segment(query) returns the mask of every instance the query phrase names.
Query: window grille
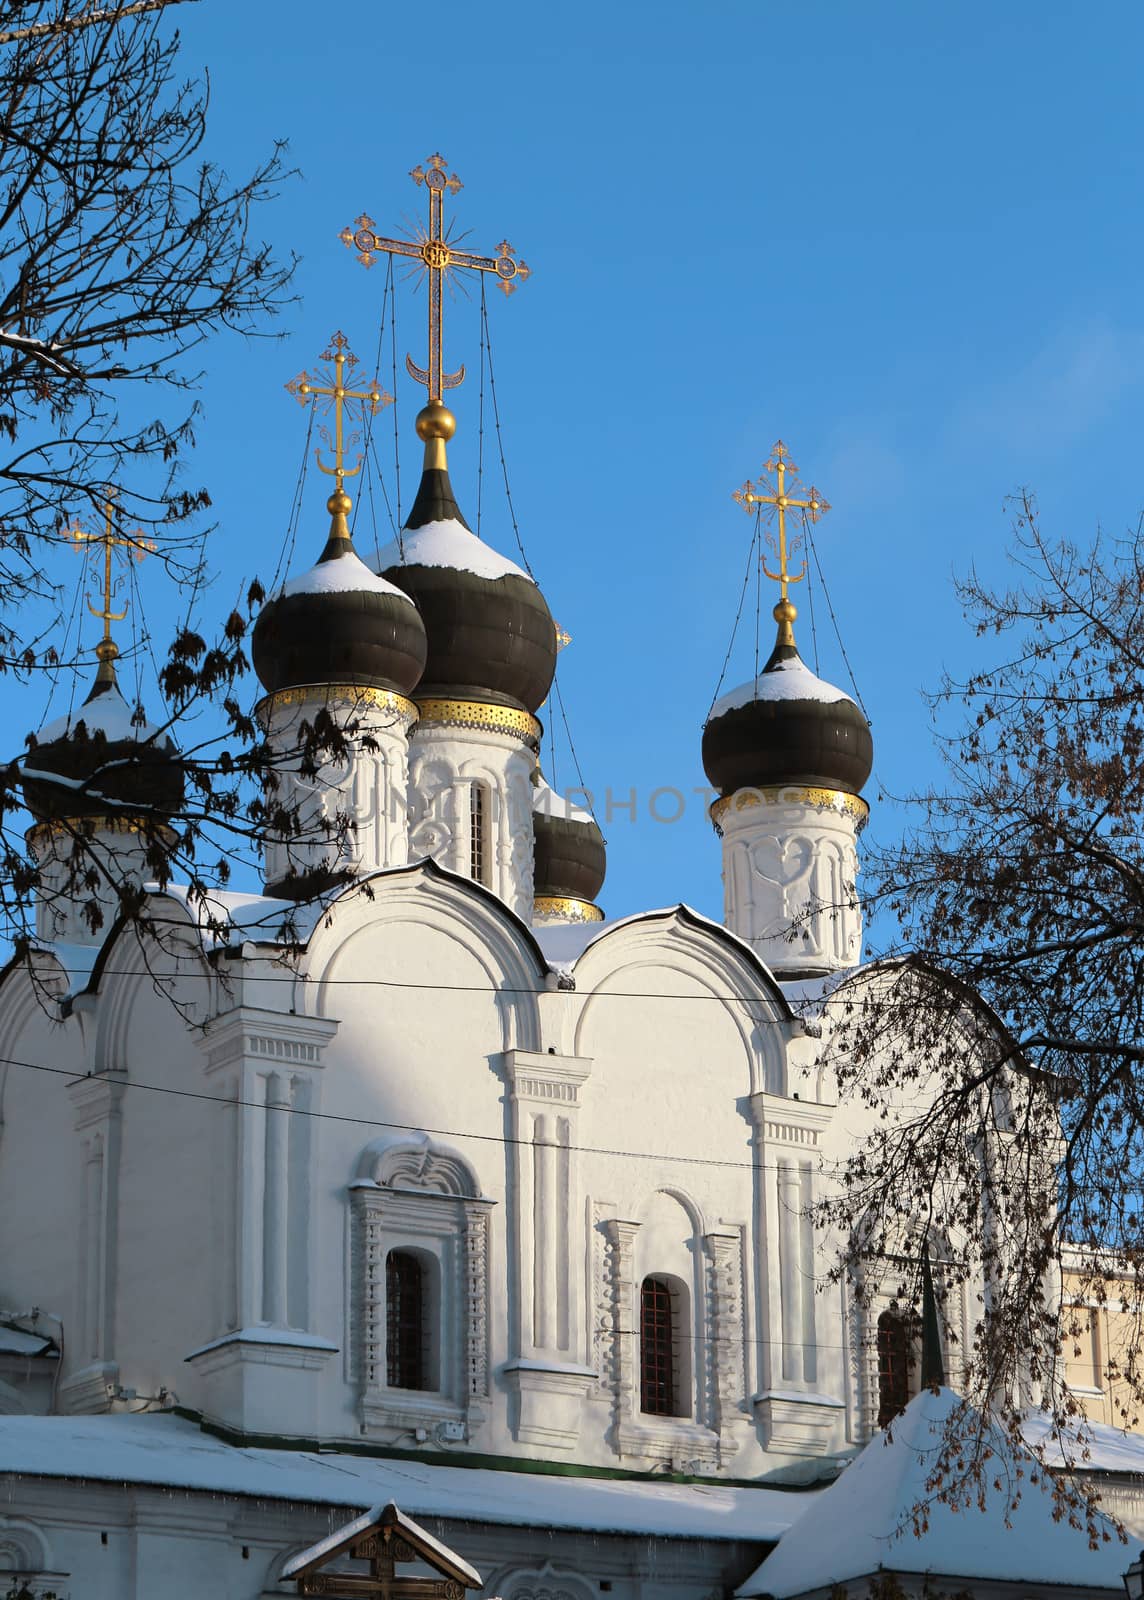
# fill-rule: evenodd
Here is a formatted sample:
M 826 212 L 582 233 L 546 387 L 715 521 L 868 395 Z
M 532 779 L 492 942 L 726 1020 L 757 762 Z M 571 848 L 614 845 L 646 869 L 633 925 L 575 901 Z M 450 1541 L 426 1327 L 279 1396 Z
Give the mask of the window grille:
M 641 1411 L 652 1415 L 671 1416 L 679 1414 L 677 1408 L 675 1307 L 671 1287 L 663 1278 L 647 1277 L 641 1286 L 640 1357 L 640 1375 Z
M 427 1335 L 424 1273 L 422 1263 L 409 1251 L 391 1250 L 386 1259 L 386 1381 L 389 1387 L 421 1391 L 428 1387 L 426 1353 Z
M 488 832 L 487 799 L 484 784 L 472 783 L 470 795 L 470 876 L 474 881 L 489 887 L 488 854 Z
M 879 1408 L 876 1426 L 880 1429 L 887 1427 L 897 1415 L 904 1410 L 910 1398 L 910 1373 L 912 1362 L 912 1322 L 907 1317 L 887 1310 L 879 1316 L 877 1327 L 878 1383 Z

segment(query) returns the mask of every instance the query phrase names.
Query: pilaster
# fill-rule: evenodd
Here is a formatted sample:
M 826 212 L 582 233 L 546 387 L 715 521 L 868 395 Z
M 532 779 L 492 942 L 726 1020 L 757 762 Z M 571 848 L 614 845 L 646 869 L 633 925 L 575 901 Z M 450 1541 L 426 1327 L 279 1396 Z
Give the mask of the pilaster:
M 81 1208 L 78 1233 L 78 1316 L 71 1356 L 77 1363 L 59 1386 L 60 1409 L 77 1412 L 107 1411 L 120 1377 L 115 1357 L 115 1338 L 120 1171 L 122 1138 L 122 1103 L 128 1080 L 122 1071 L 78 1078 L 67 1086 L 74 1110 L 81 1169 Z
M 817 1184 L 822 1136 L 835 1114 L 835 1108 L 761 1092 L 751 1096 L 757 1167 L 761 1174 L 759 1219 L 756 1229 L 756 1267 L 764 1316 L 761 1338 L 760 1389 L 753 1402 L 769 1451 L 802 1456 L 826 1453 L 845 1418 L 843 1399 L 821 1391 L 818 1344 L 817 1250 L 812 1211 L 818 1196 Z
M 586 1323 L 583 1301 L 588 1245 L 579 1174 L 577 1130 L 582 1088 L 591 1072 L 589 1059 L 516 1050 L 505 1055 L 513 1140 L 514 1202 L 517 1325 L 514 1331 L 515 1356 L 504 1371 L 515 1400 L 515 1435 L 525 1442 L 570 1449 L 578 1442 L 582 1401 L 595 1380 L 594 1369 L 587 1364 Z
M 214 1236 L 223 1242 L 217 1257 L 214 1295 L 215 1339 L 186 1358 L 204 1381 L 207 1411 L 229 1417 L 239 1410 L 247 1427 L 255 1428 L 254 1415 L 279 1411 L 272 1432 L 306 1432 L 313 1405 L 312 1384 L 277 1388 L 267 1369 L 317 1370 L 337 1347 L 320 1336 L 311 1295 L 314 1249 L 310 1222 L 316 1206 L 316 1120 L 310 1113 L 319 1111 L 324 1050 L 337 1031 L 338 1023 L 240 1007 L 211 1022 L 203 1037 L 204 1075 L 226 1106 L 220 1115 L 213 1157 Z

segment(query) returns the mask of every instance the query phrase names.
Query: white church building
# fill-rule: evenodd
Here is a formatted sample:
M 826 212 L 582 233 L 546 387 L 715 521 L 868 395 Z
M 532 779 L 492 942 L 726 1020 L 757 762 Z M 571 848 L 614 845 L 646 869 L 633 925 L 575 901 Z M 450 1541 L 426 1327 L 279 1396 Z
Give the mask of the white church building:
M 246 1600 L 298 1592 L 283 1570 L 297 1554 L 371 1506 L 391 1501 L 462 1553 L 503 1600 L 709 1600 L 734 1593 L 919 1383 L 889 1309 L 901 1276 L 891 1262 L 867 1304 L 822 1286 L 830 1248 L 809 1217 L 825 1169 L 846 1154 L 865 1124 L 818 1067 L 820 1023 L 791 1003 L 859 964 L 862 939 L 855 879 L 873 742 L 859 706 L 800 661 L 784 584 L 775 650 L 759 677 L 715 705 L 703 739 L 727 890 L 722 924 L 674 904 L 610 923 L 597 908 L 606 863 L 598 826 L 539 779 L 539 711 L 553 679 L 557 631 L 538 585 L 468 529 L 447 476 L 453 416 L 434 398 L 418 416 L 425 471 L 403 535 L 373 572 L 352 549 L 340 477 L 325 548 L 264 607 L 253 638 L 261 723 L 280 758 L 280 810 L 268 812 L 263 893 L 221 894 L 205 908 L 176 887 L 146 890 L 147 927 L 111 918 L 95 933 L 83 906 L 48 891 L 77 827 L 114 877 L 151 878 L 139 820 L 181 803 L 177 750 L 130 716 L 107 644 L 91 696 L 71 718 L 39 731 L 24 778 L 42 884 L 37 950 L 0 981 L 0 1576 L 72 1600 Z M 305 757 L 306 734 L 324 715 L 346 741 L 315 775 Z M 951 1382 L 973 1313 L 955 1291 L 944 1308 Z M 1144 1459 L 1127 1452 L 1108 1471 L 1109 1492 L 1130 1508 Z

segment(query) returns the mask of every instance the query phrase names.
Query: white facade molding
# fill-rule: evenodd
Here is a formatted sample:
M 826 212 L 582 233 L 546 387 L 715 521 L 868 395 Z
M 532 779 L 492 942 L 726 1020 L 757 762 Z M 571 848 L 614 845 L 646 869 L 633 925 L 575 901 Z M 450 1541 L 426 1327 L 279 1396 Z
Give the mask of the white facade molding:
M 493 1202 L 434 1189 L 386 1188 L 360 1179 L 350 1187 L 352 1232 L 350 1317 L 352 1372 L 358 1391 L 362 1431 L 373 1437 L 434 1432 L 439 1441 L 470 1438 L 484 1421 L 490 1389 L 489 1336 L 489 1212 Z M 427 1298 L 430 1350 L 430 1387 L 417 1391 L 389 1387 L 387 1375 L 386 1262 L 393 1249 L 414 1251 L 431 1269 L 431 1288 Z
M 861 958 L 862 912 L 856 886 L 858 871 L 857 837 L 865 817 L 865 803 L 836 791 L 791 787 L 740 790 L 719 805 L 718 825 L 722 836 L 725 925 L 753 946 L 766 965 L 778 976 L 809 976 L 854 968 Z
M 500 897 L 525 923 L 531 921 L 534 874 L 533 850 L 532 775 L 536 761 L 532 747 L 511 731 L 458 725 L 445 721 L 424 721 L 411 732 L 409 747 L 409 858 L 429 857 L 462 877 L 476 878 Z
M 272 886 L 291 876 L 345 872 L 354 876 L 405 864 L 408 859 L 408 734 L 416 719 L 416 708 L 408 699 L 388 691 L 317 685 L 280 691 L 264 700 L 256 710 L 275 754 L 274 787 L 267 804 L 287 809 L 295 825 L 288 836 L 267 834 L 264 841 L 264 876 Z M 346 753 L 326 760 L 315 774 L 304 771 L 307 731 L 321 715 L 328 716 L 346 740 Z
M 579 1440 L 583 1398 L 594 1385 L 584 1308 L 584 1278 L 590 1251 L 581 1189 L 578 1127 L 582 1088 L 591 1075 L 592 1061 L 582 1058 L 514 1049 L 504 1056 L 512 1131 L 511 1160 L 517 1243 L 512 1297 L 517 1311 L 509 1373 L 513 1406 L 512 1425 L 517 1439 L 571 1449 Z

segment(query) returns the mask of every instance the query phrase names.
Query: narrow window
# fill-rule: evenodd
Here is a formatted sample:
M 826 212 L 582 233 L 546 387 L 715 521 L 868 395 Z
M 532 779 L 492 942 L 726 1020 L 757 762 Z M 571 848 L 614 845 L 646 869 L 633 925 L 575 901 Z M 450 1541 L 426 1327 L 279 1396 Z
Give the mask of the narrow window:
M 640 1303 L 640 1359 L 641 1411 L 652 1415 L 673 1416 L 684 1414 L 679 1403 L 682 1398 L 678 1367 L 678 1337 L 676 1297 L 669 1282 L 665 1278 L 649 1277 L 642 1281 Z
M 910 1319 L 893 1311 L 885 1311 L 879 1316 L 877 1328 L 878 1380 L 879 1406 L 877 1428 L 886 1428 L 894 1418 L 904 1410 L 910 1398 L 910 1376 L 912 1349 L 912 1328 Z
M 424 1391 L 428 1386 L 426 1297 L 423 1266 L 417 1256 L 408 1251 L 391 1250 L 386 1259 L 386 1379 L 388 1387 Z
M 470 791 L 470 875 L 473 880 L 487 886 L 489 885 L 488 857 L 488 825 L 486 792 L 483 783 L 473 782 Z

